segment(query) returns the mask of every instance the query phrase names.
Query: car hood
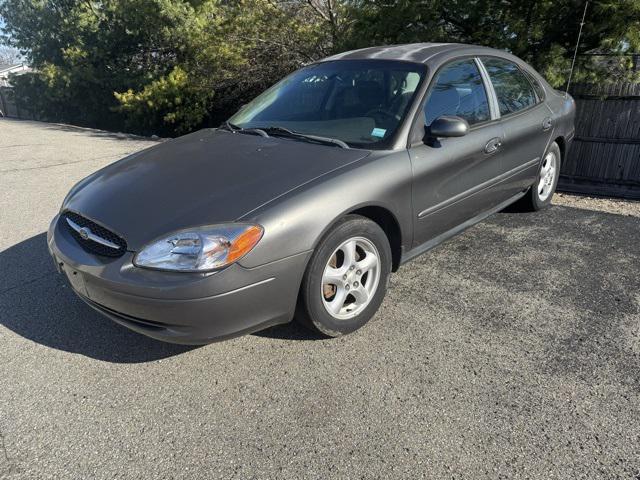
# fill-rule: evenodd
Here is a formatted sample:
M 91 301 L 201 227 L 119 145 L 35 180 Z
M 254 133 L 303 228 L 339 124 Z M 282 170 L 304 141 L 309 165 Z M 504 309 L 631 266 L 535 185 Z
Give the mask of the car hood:
M 150 241 L 179 229 L 233 221 L 276 198 L 314 179 L 359 160 L 367 155 L 368 151 L 313 144 L 290 139 L 249 135 L 210 129 L 196 132 L 131 155 L 92 174 L 74 187 L 63 204 L 62 210 L 72 210 L 96 221 L 125 238 L 130 250 L 136 251 Z

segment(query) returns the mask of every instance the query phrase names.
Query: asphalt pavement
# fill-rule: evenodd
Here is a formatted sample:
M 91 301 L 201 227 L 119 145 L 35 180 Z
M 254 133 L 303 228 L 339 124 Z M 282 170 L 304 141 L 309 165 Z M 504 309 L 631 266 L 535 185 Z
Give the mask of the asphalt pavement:
M 54 267 L 47 253 L 45 232 L 69 188 L 79 179 L 122 156 L 154 144 L 151 140 L 59 125 L 0 119 L 0 479 L 208 479 L 327 478 L 566 479 L 640 479 L 640 217 L 593 210 L 559 205 L 539 213 L 502 212 L 400 269 L 392 278 L 389 294 L 373 321 L 358 333 L 334 340 L 320 339 L 294 324 L 199 348 L 170 345 L 144 338 L 100 316 L 76 298 Z

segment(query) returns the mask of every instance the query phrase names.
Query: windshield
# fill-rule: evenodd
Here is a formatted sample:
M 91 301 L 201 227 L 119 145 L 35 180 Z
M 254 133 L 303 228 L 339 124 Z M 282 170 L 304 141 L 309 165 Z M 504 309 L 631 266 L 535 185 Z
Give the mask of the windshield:
M 311 65 L 295 72 L 267 90 L 245 106 L 230 119 L 230 123 L 241 128 L 257 128 L 282 127 L 302 134 L 313 135 L 341 140 L 354 147 L 379 148 L 394 134 L 403 119 L 424 76 L 425 66 L 407 62 L 383 60 L 341 60 Z

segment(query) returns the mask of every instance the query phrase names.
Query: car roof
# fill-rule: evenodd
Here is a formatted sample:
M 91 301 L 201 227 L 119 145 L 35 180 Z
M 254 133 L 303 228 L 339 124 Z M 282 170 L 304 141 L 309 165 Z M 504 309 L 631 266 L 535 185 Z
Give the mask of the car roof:
M 515 60 L 520 60 L 512 55 L 504 51 L 481 46 L 457 43 L 414 43 L 412 44 L 407 44 L 371 47 L 355 50 L 345 52 L 325 58 L 321 61 L 372 59 L 395 60 L 406 61 L 423 64 L 428 63 L 432 59 L 446 59 L 464 55 L 492 55 L 499 56 Z

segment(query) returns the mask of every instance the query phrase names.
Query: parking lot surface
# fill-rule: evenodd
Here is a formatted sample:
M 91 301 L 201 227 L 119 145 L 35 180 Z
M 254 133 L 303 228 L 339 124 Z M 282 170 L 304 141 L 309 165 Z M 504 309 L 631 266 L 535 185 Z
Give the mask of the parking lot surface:
M 0 119 L 0 478 L 58 479 L 171 478 L 225 479 L 306 478 L 536 478 L 553 479 L 640 479 L 640 207 L 627 201 L 612 214 L 596 200 L 557 197 L 561 204 L 539 213 L 502 212 L 411 263 L 392 276 L 389 294 L 373 321 L 358 333 L 334 340 L 319 339 L 294 324 L 195 349 L 160 343 L 130 332 L 100 316 L 76 298 L 54 267 L 47 253 L 45 232 L 69 188 L 79 179 L 126 154 L 155 144 L 144 139 L 59 125 Z

